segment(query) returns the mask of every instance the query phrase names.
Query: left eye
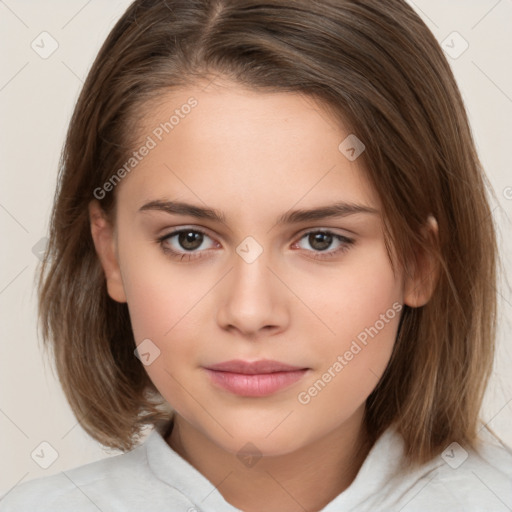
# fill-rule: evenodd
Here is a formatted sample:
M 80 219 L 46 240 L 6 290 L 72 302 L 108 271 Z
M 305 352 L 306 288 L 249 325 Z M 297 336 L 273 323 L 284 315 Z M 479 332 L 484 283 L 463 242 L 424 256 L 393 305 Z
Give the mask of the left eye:
M 323 257 L 325 252 L 326 257 L 338 254 L 339 252 L 347 250 L 354 242 L 353 240 L 344 236 L 328 231 L 311 231 L 306 233 L 301 237 L 300 241 L 295 244 L 300 248 L 312 252 L 302 244 L 300 243 L 305 241 L 313 250 L 315 257 Z M 333 249 L 332 247 L 334 243 L 335 247 Z

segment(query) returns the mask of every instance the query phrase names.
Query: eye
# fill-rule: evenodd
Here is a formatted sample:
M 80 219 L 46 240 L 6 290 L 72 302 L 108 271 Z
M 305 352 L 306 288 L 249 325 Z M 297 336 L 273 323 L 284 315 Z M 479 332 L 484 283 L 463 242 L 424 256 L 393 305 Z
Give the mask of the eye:
M 318 230 L 305 233 L 298 242 L 293 245 L 310 252 L 315 253 L 312 257 L 316 259 L 327 259 L 338 255 L 348 250 L 355 243 L 354 240 L 339 234 L 326 230 Z M 304 245 L 309 245 L 313 250 L 307 249 Z M 333 247 L 334 245 L 334 250 L 328 250 Z
M 195 228 L 184 228 L 172 232 L 158 239 L 162 249 L 166 253 L 180 260 L 184 259 L 188 261 L 201 256 L 201 252 L 217 245 L 205 232 Z
M 199 258 L 204 257 L 203 253 L 209 249 L 220 247 L 208 234 L 201 230 L 196 228 L 181 228 L 159 238 L 158 242 L 162 248 L 163 252 L 180 261 L 188 261 Z M 328 230 L 316 230 L 305 233 L 292 247 L 301 249 L 313 254 L 310 258 L 317 259 L 327 259 L 337 256 L 346 251 L 356 242 L 354 240 Z M 309 245 L 312 249 L 308 249 L 305 245 Z

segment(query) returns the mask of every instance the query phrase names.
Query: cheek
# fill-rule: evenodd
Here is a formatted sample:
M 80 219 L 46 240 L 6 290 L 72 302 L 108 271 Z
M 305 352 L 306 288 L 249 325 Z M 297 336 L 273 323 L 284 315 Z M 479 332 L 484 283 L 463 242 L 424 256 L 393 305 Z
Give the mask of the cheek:
M 207 265 L 180 265 L 149 245 L 145 247 L 141 245 L 135 250 L 125 251 L 122 261 L 123 282 L 127 299 L 133 333 L 137 344 L 147 339 L 151 340 L 160 352 L 158 359 L 146 369 L 153 380 L 168 380 L 169 376 L 164 368 L 175 374 L 180 374 L 183 360 L 193 365 L 200 359 L 202 347 L 201 343 L 209 340 L 205 336 L 206 324 L 205 319 L 213 308 L 211 291 L 220 277 Z
M 396 303 L 401 304 L 403 300 L 401 276 L 394 274 L 382 239 L 366 244 L 364 249 L 349 255 L 335 268 L 329 269 L 320 276 L 304 273 L 296 282 L 295 289 L 318 319 L 316 327 L 320 329 L 329 346 L 335 349 L 341 349 L 340 345 L 361 335 L 364 340 L 366 329 L 377 324 L 378 332 L 382 331 L 382 338 L 392 337 L 393 320 L 398 318 Z
M 186 416 L 188 395 L 183 392 L 184 387 L 193 392 L 193 386 L 187 379 L 187 374 L 183 375 L 183 370 L 190 370 L 189 366 L 183 365 L 184 360 L 189 365 L 196 361 L 200 350 L 199 342 L 201 338 L 199 330 L 200 323 L 194 320 L 194 314 L 201 308 L 198 302 L 208 291 L 209 286 L 207 278 L 201 279 L 195 274 L 173 270 L 170 265 L 153 258 L 152 264 L 147 262 L 137 266 L 135 258 L 127 257 L 124 262 L 124 282 L 133 333 L 137 345 L 141 344 L 145 352 L 150 352 L 151 362 L 144 366 L 148 376 L 163 396 L 178 413 Z
M 325 419 L 326 427 L 346 421 L 357 409 L 361 407 L 377 385 L 389 362 L 393 349 L 399 324 L 402 306 L 398 301 L 392 304 L 383 300 L 383 309 L 379 308 L 373 311 L 365 311 L 362 324 L 360 319 L 356 322 L 349 318 L 345 323 L 348 333 L 353 331 L 354 335 L 342 334 L 336 337 L 336 342 L 324 343 L 322 363 L 311 378 L 303 384 L 297 396 L 297 401 L 309 418 L 318 415 L 324 417 L 327 411 L 329 419 Z M 341 332 L 343 325 L 338 323 Z
M 123 282 L 127 299 L 134 335 L 137 342 L 145 338 L 165 339 L 186 324 L 189 317 L 193 316 L 193 311 L 196 306 L 212 286 L 213 278 L 206 270 L 196 269 L 193 273 L 189 270 L 179 268 L 177 264 L 169 260 L 152 247 L 129 252 L 122 262 Z
M 402 309 L 401 281 L 394 274 L 383 243 L 377 243 L 352 261 L 346 260 L 347 265 L 332 275 L 328 282 L 329 286 L 323 294 L 310 295 L 311 303 L 329 329 L 318 344 L 319 370 L 302 390 L 307 393 L 302 403 L 314 399 L 320 405 L 327 405 L 330 399 L 337 403 L 343 402 L 349 410 L 364 401 L 374 388 L 386 368 L 394 346 Z

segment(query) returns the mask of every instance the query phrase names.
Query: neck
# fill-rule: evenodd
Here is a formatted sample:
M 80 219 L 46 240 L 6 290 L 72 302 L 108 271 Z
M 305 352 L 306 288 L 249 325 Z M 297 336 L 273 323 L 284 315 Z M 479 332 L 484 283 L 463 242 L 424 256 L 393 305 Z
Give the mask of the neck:
M 245 512 L 254 512 L 264 510 L 268 512 L 287 512 L 309 510 L 320 510 L 348 487 L 355 478 L 371 447 L 363 425 L 363 416 L 364 410 L 360 410 L 351 418 L 338 428 L 320 439 L 291 453 L 277 456 L 264 456 L 256 462 L 245 467 L 235 454 L 226 451 L 200 432 L 178 415 L 175 415 L 173 428 L 167 439 L 167 444 L 215 485 L 226 501 Z

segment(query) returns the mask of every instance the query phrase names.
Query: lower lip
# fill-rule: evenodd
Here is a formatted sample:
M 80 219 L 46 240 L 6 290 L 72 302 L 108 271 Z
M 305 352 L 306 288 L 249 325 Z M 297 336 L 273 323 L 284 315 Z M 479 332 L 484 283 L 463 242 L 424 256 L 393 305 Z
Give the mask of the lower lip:
M 226 390 L 237 395 L 251 397 L 261 397 L 270 395 L 287 387 L 298 381 L 305 375 L 308 370 L 306 369 L 294 371 L 287 371 L 252 375 L 235 373 L 205 369 L 214 383 Z

